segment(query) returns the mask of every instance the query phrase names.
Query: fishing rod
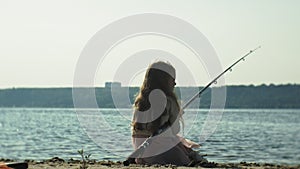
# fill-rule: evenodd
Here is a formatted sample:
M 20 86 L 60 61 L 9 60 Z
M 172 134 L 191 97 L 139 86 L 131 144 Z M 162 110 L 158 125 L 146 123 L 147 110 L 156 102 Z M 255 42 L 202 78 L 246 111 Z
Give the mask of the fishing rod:
M 131 154 L 123 163 L 126 167 L 127 166 L 131 163 L 134 163 L 136 158 L 140 157 L 144 152 L 147 147 L 152 143 L 151 138 L 162 133 L 163 132 L 168 128 L 168 126 L 164 126 L 150 136 L 132 153 Z M 182 108 L 183 109 L 184 109 L 198 97 L 200 97 L 202 93 L 214 83 L 216 83 L 218 79 L 228 71 L 230 70 L 238 63 L 242 60 L 245 60 L 246 57 L 261 47 L 262 46 L 259 46 L 252 50 L 251 50 L 246 54 L 235 62 L 220 74 L 210 82 L 203 88 L 193 96 L 190 100 L 186 102 Z
M 235 62 L 220 74 L 210 82 L 203 88 L 198 92 L 188 101 L 182 106 L 182 109 L 184 109 L 198 97 L 200 97 L 202 93 L 214 83 L 216 83 L 219 78 L 224 75 L 227 71 L 232 70 L 233 67 L 238 63 L 243 60 L 244 61 L 246 57 L 258 49 L 262 47 L 260 46 L 256 47 L 255 49 L 251 50 L 246 54 Z

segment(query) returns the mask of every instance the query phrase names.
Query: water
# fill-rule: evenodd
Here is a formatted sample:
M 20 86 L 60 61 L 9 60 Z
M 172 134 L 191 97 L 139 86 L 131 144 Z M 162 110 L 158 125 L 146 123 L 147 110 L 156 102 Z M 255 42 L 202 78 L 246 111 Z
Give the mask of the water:
M 102 110 L 88 109 L 84 109 L 80 110 L 77 116 L 75 109 L 51 109 L 37 108 L 33 109 L 25 108 L 0 108 L 0 158 L 6 158 L 23 160 L 28 159 L 40 160 L 47 159 L 57 156 L 66 159 L 74 158 L 79 160 L 80 156 L 76 151 L 83 148 L 87 153 L 91 153 L 93 159 L 102 160 L 102 159 L 119 160 L 123 160 L 132 150 L 130 136 L 130 128 L 131 110 L 101 109 Z M 264 162 L 280 164 L 300 164 L 300 109 L 292 109 L 288 110 L 276 109 L 233 109 L 229 110 L 225 110 L 221 120 L 213 134 L 203 143 L 200 149 L 202 153 L 207 154 L 208 161 L 223 162 L 239 162 L 243 161 L 252 162 Z M 185 134 L 187 138 L 198 141 L 202 130 L 205 126 L 205 122 L 208 114 L 208 110 L 191 110 L 186 112 L 185 117 Z

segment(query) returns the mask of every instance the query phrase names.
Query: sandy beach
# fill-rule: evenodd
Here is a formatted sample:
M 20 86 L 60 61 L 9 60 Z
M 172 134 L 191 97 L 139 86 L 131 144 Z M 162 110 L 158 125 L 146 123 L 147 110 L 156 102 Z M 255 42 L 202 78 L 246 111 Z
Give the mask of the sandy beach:
M 88 169 L 96 169 L 119 168 L 126 169 L 147 168 L 151 169 L 162 168 L 170 168 L 174 169 L 175 168 L 182 169 L 205 168 L 242 168 L 240 169 L 247 168 L 260 169 L 264 168 L 273 169 L 271 168 L 292 169 L 300 169 L 300 165 L 281 165 L 265 163 L 249 163 L 245 162 L 237 163 L 218 163 L 210 162 L 198 165 L 196 165 L 192 167 L 178 166 L 172 165 L 143 165 L 131 164 L 128 166 L 124 166 L 122 162 L 118 161 L 117 162 L 109 161 L 99 161 L 91 160 L 87 165 Z M 29 160 L 25 160 L 28 164 L 28 169 L 80 169 L 82 165 L 82 161 L 76 160 L 71 159 L 67 161 L 57 157 L 48 160 L 40 161 Z M 0 159 L 0 162 L 13 162 L 13 160 L 5 159 Z

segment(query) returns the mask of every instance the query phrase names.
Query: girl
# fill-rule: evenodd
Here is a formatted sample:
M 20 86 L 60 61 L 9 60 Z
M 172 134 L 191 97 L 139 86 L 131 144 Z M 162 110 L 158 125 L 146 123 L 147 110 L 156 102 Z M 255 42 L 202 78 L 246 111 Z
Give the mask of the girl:
M 134 148 L 136 149 L 149 137 L 155 135 L 152 139 L 149 145 L 138 158 L 134 161 L 139 164 L 172 164 L 181 166 L 184 165 L 188 165 L 196 160 L 197 161 L 204 159 L 190 148 L 199 147 L 199 145 L 193 142 L 176 135 L 180 132 L 180 121 L 182 121 L 182 112 L 178 103 L 177 98 L 174 92 L 174 88 L 176 84 L 175 79 L 176 75 L 174 67 L 168 63 L 159 61 L 150 65 L 147 69 L 143 83 L 137 96 L 134 104 L 134 108 L 132 124 L 132 139 Z

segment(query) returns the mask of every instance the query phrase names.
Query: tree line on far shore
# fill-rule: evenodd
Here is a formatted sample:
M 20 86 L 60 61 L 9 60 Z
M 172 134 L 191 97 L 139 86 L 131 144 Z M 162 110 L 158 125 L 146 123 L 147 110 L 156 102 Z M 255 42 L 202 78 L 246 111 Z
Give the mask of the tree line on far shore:
M 192 108 L 209 108 L 211 105 L 211 92 L 220 89 L 226 89 L 225 98 L 226 96 L 225 108 L 300 108 L 300 85 L 293 84 L 279 85 L 274 85 L 261 85 L 257 86 L 251 85 L 246 86 L 244 85 L 209 88 L 201 97 L 200 102 L 197 100 L 189 106 Z M 57 108 L 72 108 L 74 107 L 72 95 L 72 88 L 12 88 L 10 89 L 0 89 L 0 107 L 34 107 Z M 113 88 L 114 92 L 114 96 L 118 97 L 118 95 L 123 96 L 127 94 L 125 98 L 129 98 L 130 101 L 124 99 L 124 101 L 118 100 L 117 108 L 131 108 L 134 101 L 135 95 L 139 92 L 139 87 L 121 87 L 117 88 Z M 98 87 L 94 89 L 97 102 L 99 108 L 114 108 L 116 107 L 112 97 L 111 87 Z M 177 87 L 175 90 L 180 100 L 186 101 L 203 87 Z M 83 90 L 89 90 L 92 88 L 80 88 Z M 85 98 L 85 92 L 82 92 L 82 98 Z M 218 94 L 212 98 L 218 100 Z M 222 90 L 224 95 L 224 90 Z

